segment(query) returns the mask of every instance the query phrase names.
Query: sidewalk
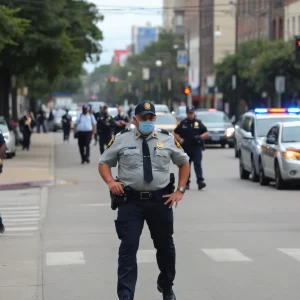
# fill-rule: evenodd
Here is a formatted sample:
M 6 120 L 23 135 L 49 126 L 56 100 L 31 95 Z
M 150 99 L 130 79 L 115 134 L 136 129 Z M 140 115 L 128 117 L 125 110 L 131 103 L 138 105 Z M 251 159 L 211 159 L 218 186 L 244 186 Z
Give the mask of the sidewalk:
M 0 177 L 0 190 L 6 189 L 28 187 L 36 186 L 44 184 L 51 184 L 54 180 L 54 154 L 55 138 L 53 133 L 41 134 L 35 134 L 32 135 L 30 151 L 24 151 L 20 148 L 17 149 L 16 157 L 12 159 L 4 159 L 4 165 L 3 172 Z

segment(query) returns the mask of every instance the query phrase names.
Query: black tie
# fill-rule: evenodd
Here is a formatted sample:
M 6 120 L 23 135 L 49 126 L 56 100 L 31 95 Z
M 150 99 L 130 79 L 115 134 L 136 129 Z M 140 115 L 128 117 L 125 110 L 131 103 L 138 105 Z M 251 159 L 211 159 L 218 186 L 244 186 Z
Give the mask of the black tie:
M 145 138 L 143 138 L 143 143 L 142 147 L 143 151 L 143 162 L 144 180 L 148 183 L 149 183 L 153 180 L 152 167 L 150 153 L 148 144 Z

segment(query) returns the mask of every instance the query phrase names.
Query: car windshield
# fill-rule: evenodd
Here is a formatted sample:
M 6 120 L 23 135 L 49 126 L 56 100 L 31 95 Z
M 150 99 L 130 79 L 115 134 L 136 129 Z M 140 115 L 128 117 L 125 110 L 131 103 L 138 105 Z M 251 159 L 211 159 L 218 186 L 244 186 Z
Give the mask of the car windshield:
M 169 112 L 169 110 L 167 106 L 165 105 L 155 105 L 155 111 L 158 112 Z
M 257 122 L 256 130 L 258 138 L 259 137 L 266 137 L 268 132 L 272 126 L 279 122 L 285 122 L 296 121 L 300 121 L 300 117 L 296 118 L 278 117 L 275 117 L 277 118 L 272 118 L 258 119 Z
M 5 121 L 1 121 L 0 119 L 0 130 L 4 133 L 5 133 L 9 132 L 8 127 Z
M 177 124 L 176 121 L 172 115 L 167 114 L 165 115 L 157 115 L 156 120 L 156 124 L 163 125 L 175 125 Z
M 118 112 L 117 108 L 108 108 L 108 113 L 113 117 L 117 116 Z
M 294 126 L 292 127 L 283 127 L 282 138 L 282 142 L 287 142 L 285 143 L 291 142 L 289 143 L 296 142 L 300 142 L 300 126 Z
M 62 117 L 66 112 L 64 110 L 60 110 L 55 113 L 55 117 L 58 118 Z
M 206 124 L 207 123 L 230 123 L 230 121 L 226 114 L 222 112 L 196 112 L 196 118 L 200 119 L 201 121 L 202 122 Z

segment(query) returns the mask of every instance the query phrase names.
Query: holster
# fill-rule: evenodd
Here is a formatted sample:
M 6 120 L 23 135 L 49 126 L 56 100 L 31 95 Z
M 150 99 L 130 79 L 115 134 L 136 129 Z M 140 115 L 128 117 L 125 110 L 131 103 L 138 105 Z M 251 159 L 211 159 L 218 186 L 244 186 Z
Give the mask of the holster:
M 167 190 L 168 188 L 170 194 L 174 192 L 175 190 L 175 177 L 174 173 L 170 173 L 170 182 L 167 187 Z
M 132 189 L 128 187 L 123 188 L 125 194 L 123 195 L 117 195 L 113 194 L 110 190 L 111 205 L 111 209 L 113 210 L 116 210 L 121 204 L 127 201 L 126 191 L 127 192 Z M 116 178 L 115 182 L 119 182 L 121 181 L 117 178 Z

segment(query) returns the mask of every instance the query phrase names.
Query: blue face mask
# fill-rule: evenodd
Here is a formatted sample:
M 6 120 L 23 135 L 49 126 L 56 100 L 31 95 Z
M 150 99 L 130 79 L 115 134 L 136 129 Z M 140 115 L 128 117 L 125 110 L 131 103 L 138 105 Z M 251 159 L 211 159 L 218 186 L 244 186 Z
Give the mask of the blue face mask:
M 142 133 L 147 134 L 151 133 L 154 129 L 155 127 L 155 123 L 151 121 L 143 121 L 145 122 L 140 121 L 139 124 L 139 128 L 138 128 Z

